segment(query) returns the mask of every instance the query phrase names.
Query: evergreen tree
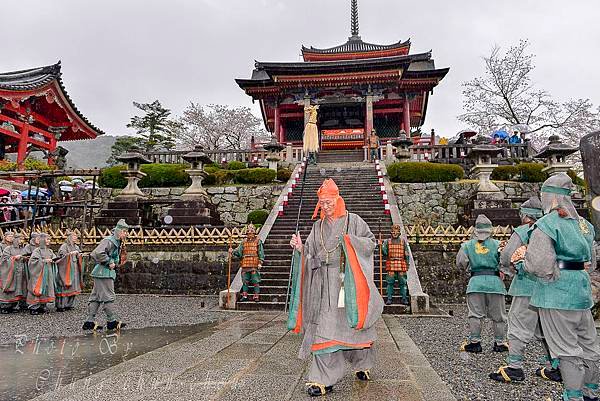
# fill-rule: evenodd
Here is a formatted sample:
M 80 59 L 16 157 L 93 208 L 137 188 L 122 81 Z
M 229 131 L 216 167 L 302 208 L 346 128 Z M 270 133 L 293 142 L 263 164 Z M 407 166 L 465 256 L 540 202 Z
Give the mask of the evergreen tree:
M 175 140 L 173 130 L 177 123 L 169 119 L 171 111 L 163 107 L 159 101 L 157 100 L 151 103 L 142 103 L 132 102 L 135 107 L 144 112 L 144 115 L 132 117 L 127 127 L 136 129 L 136 132 L 142 140 L 140 144 L 143 150 L 147 152 L 158 150 L 172 150 L 175 146 Z

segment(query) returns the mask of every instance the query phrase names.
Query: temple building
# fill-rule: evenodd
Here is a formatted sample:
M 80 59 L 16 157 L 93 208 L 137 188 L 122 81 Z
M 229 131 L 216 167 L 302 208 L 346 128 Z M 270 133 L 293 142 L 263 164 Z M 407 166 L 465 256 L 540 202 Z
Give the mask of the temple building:
M 237 84 L 254 100 L 259 102 L 265 126 L 281 143 L 301 144 L 304 126 L 307 120 L 306 105 L 319 105 L 318 124 L 322 149 L 353 149 L 362 147 L 366 142 L 368 134 L 374 129 L 380 138 L 397 137 L 401 130 L 408 132 L 421 126 L 425 120 L 429 96 L 433 93 L 433 89 L 447 74 L 450 68 L 436 69 L 430 52 L 410 54 L 410 40 L 384 45 L 365 43 L 359 35 L 357 0 L 351 0 L 351 35 L 346 43 L 330 48 L 301 47 L 303 62 L 256 62 L 250 79 L 236 79 Z
M 6 153 L 16 153 L 17 163 L 21 164 L 30 152 L 34 150 L 40 150 L 51 155 L 56 150 L 58 141 L 64 141 L 86 139 L 92 139 L 103 133 L 86 119 L 77 108 L 66 91 L 61 78 L 61 66 L 60 61 L 53 65 L 6 73 L 0 73 L 0 159 L 4 159 Z M 52 163 L 52 157 L 49 157 L 49 163 Z

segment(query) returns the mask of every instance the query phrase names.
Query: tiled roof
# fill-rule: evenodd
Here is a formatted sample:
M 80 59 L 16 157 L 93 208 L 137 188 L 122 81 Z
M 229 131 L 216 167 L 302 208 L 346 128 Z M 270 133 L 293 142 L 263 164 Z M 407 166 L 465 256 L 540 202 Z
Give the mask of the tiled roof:
M 89 122 L 89 121 L 77 108 L 65 88 L 62 81 L 61 64 L 60 61 L 55 64 L 46 66 L 12 72 L 0 73 L 0 90 L 23 91 L 29 91 L 43 88 L 54 80 L 58 82 L 60 88 L 71 109 L 76 113 L 78 117 L 82 120 L 93 130 L 100 136 L 105 133 Z

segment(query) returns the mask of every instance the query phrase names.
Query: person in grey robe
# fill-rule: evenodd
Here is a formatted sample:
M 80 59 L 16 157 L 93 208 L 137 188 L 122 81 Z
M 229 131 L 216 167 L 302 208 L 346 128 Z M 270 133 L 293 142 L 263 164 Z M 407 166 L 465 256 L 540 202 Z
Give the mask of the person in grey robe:
M 290 244 L 294 250 L 293 286 L 291 297 L 288 327 L 297 333 L 303 332 L 304 336 L 299 353 L 300 358 L 306 358 L 312 353 L 312 361 L 308 376 L 307 391 L 310 396 L 320 396 L 332 391 L 333 386 L 343 377 L 345 370 L 345 360 L 351 364 L 357 378 L 363 381 L 371 380 L 370 371 L 375 362 L 374 343 L 376 339 L 375 323 L 381 315 L 383 308 L 383 300 L 373 280 L 373 252 L 377 242 L 369 227 L 360 216 L 346 211 L 344 202 L 333 180 L 327 179 L 318 191 L 319 199 L 314 218 L 321 207 L 321 218 L 315 222 L 304 245 L 298 233 L 293 235 Z
M 55 303 L 55 270 L 54 259 L 56 255 L 48 246 L 50 242 L 50 238 L 48 234 L 44 233 L 40 233 L 37 237 L 40 245 L 32 251 L 27 267 L 29 280 L 28 281 L 27 304 L 32 315 L 39 315 L 47 312 L 46 304 Z
M 14 312 L 17 306 L 25 297 L 27 292 L 25 274 L 26 265 L 22 255 L 21 240 L 22 238 L 20 234 L 9 231 L 4 233 L 4 242 L 10 242 L 10 245 L 5 247 L 0 258 L 0 313 L 5 314 Z
M 93 280 L 93 288 L 89 298 L 88 309 L 88 314 L 82 328 L 84 330 L 97 330 L 103 327 L 96 323 L 96 316 L 100 308 L 103 307 L 107 321 L 107 329 L 112 330 L 119 329 L 126 324 L 118 320 L 118 317 L 114 309 L 114 303 L 116 298 L 114 288 L 114 282 L 116 278 L 116 268 L 125 262 L 121 258 L 121 253 L 123 242 L 127 238 L 129 227 L 124 219 L 118 221 L 111 235 L 101 240 L 97 247 L 91 252 L 90 258 L 96 263 L 91 273 Z
M 590 278 L 589 273 L 596 269 L 596 257 L 593 245 L 594 229 L 590 223 L 578 215 L 570 197 L 572 181 L 566 173 L 557 173 L 546 180 L 541 189 L 541 201 L 545 215 L 535 223 L 531 230 L 529 244 L 524 255 L 524 270 L 538 277 L 538 284 L 530 301 L 531 305 L 538 308 L 542 330 L 549 347 L 552 358 L 557 358 L 563 381 L 563 401 L 598 400 L 598 393 L 600 349 L 595 324 L 591 312 L 592 302 Z
M 8 239 L 7 236 L 8 233 L 15 234 L 11 231 L 8 231 L 4 233 L 2 240 L 0 243 L 0 254 L 2 253 L 5 248 L 11 246 L 14 238 L 15 237 L 11 236 Z
M 77 244 L 78 240 L 78 234 L 74 231 L 68 231 L 66 241 L 59 247 L 57 265 L 56 290 L 56 308 L 57 312 L 67 311 L 73 309 L 76 296 L 80 294 L 82 289 L 82 257 L 80 248 Z
M 471 276 L 467 289 L 467 297 L 468 317 L 470 332 L 468 338 L 461 346 L 461 351 L 476 353 L 482 352 L 481 340 L 482 322 L 485 317 L 491 319 L 493 324 L 494 338 L 493 352 L 503 352 L 508 351 L 508 347 L 505 343 L 506 329 L 506 312 L 505 299 L 506 291 L 503 281 L 503 274 L 499 270 L 499 241 L 491 238 L 493 231 L 492 223 L 485 215 L 481 214 L 477 216 L 472 239 L 462 244 L 456 258 L 456 264 L 458 269 L 470 272 Z
M 529 232 L 534 223 L 543 215 L 541 201 L 536 197 L 532 197 L 521 205 L 520 210 L 522 225 L 516 227 L 508 242 L 502 249 L 500 255 L 501 271 L 505 274 L 513 277 L 508 294 L 512 296 L 512 301 L 508 316 L 508 328 L 509 354 L 507 358 L 508 365 L 500 367 L 496 372 L 490 373 L 489 377 L 494 380 L 502 382 L 523 381 L 525 377 L 523 370 L 523 358 L 526 345 L 534 338 L 542 339 L 538 324 L 539 317 L 536 308 L 530 308 L 530 299 L 533 294 L 537 279 L 523 270 L 523 263 L 513 264 L 511 260 L 516 251 L 523 246 L 527 245 L 529 241 Z M 548 367 L 543 370 L 550 377 L 554 377 L 559 371 Z M 544 340 L 542 345 L 546 345 Z
M 37 247 L 39 247 L 40 242 L 40 238 L 39 237 L 40 233 L 36 232 L 32 232 L 30 236 L 29 244 L 28 242 L 23 248 L 23 256 L 27 258 L 29 258 L 33 252 Z

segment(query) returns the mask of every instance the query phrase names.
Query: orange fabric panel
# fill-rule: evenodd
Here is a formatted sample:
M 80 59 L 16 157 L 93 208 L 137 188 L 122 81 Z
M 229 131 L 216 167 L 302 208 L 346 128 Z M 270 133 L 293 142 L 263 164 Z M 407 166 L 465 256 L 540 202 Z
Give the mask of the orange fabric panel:
M 355 280 L 358 315 L 358 322 L 356 328 L 357 330 L 363 328 L 365 323 L 368 310 L 368 306 L 370 297 L 370 290 L 365 276 L 359 263 L 358 258 L 348 235 L 344 235 L 344 240 L 346 245 L 348 260 Z
M 372 342 L 362 343 L 347 343 L 333 340 L 322 343 L 316 343 L 312 345 L 311 350 L 313 351 L 317 351 L 338 345 L 343 346 L 355 348 L 369 348 L 372 346 Z
M 66 263 L 67 263 L 65 278 L 65 284 L 67 288 L 72 286 L 70 274 L 71 270 L 71 256 L 72 255 L 68 254 Z

